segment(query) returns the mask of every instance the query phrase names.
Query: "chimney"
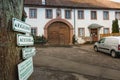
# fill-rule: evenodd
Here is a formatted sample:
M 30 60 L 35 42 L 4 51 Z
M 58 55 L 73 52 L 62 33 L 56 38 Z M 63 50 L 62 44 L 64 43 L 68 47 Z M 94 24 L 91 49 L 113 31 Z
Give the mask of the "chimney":
M 45 5 L 46 4 L 46 0 L 42 0 L 42 5 Z

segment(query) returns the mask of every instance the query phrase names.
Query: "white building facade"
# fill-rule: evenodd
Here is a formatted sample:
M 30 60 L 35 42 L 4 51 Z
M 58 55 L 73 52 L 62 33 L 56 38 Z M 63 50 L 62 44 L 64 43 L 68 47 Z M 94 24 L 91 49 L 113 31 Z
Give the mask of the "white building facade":
M 79 7 L 59 6 L 50 6 L 46 5 L 46 2 L 44 2 L 46 0 L 42 0 L 43 2 L 43 5 L 41 2 L 41 5 L 37 5 L 30 3 L 32 4 L 27 4 L 27 1 L 24 8 L 27 15 L 26 22 L 32 26 L 32 34 L 38 36 L 44 35 L 48 40 L 49 43 L 54 44 L 72 44 L 72 39 L 73 35 L 75 35 L 78 42 L 79 43 L 84 43 L 85 41 L 89 41 L 90 39 L 94 41 L 98 41 L 100 38 L 100 34 L 104 34 L 111 33 L 112 25 L 112 21 L 116 19 L 116 17 L 119 21 L 120 17 L 120 8 L 106 8 L 97 7 L 99 8 L 93 7 L 88 8 L 90 7 L 84 8 Z M 63 27 L 63 28 L 61 27 L 62 25 Z M 120 24 L 120 21 L 119 22 Z

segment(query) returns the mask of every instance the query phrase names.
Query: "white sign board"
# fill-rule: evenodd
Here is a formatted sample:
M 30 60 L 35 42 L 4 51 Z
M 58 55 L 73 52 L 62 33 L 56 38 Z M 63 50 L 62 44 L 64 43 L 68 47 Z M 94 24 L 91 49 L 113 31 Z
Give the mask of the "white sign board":
M 33 72 L 33 62 L 32 57 L 28 59 L 19 64 L 18 65 L 18 72 L 19 80 L 27 80 Z
M 35 55 L 36 51 L 35 47 L 30 47 L 28 48 L 23 48 L 22 51 L 22 55 L 23 59 L 26 59 Z
M 21 21 L 21 20 L 14 18 L 12 19 L 13 29 L 15 31 L 26 33 L 31 33 L 31 26 L 27 24 L 26 23 Z
M 29 36 L 25 35 L 17 34 L 17 45 L 20 46 L 29 46 L 34 44 L 34 41 L 33 36 Z

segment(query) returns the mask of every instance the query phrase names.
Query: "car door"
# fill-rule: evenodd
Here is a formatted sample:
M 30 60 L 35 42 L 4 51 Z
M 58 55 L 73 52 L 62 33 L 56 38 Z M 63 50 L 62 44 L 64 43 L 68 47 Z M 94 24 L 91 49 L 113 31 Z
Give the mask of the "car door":
M 98 49 L 103 52 L 106 52 L 105 47 L 105 38 L 103 38 L 98 42 L 99 44 Z

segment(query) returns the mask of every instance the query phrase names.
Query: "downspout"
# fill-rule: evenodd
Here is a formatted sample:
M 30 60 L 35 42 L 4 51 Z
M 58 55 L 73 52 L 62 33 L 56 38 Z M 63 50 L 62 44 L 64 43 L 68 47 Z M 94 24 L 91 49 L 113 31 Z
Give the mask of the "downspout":
M 74 32 L 75 40 L 77 40 L 76 37 L 76 14 L 75 16 L 76 11 L 75 13 L 75 7 L 74 10 L 74 15 L 73 13 L 74 17 Z

